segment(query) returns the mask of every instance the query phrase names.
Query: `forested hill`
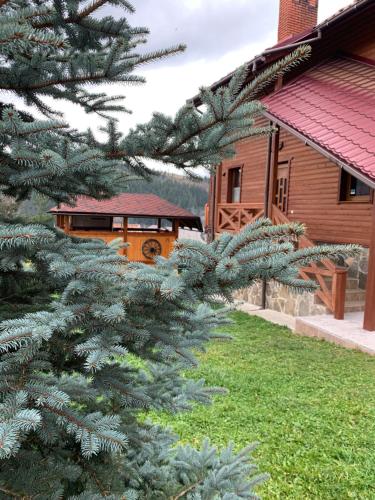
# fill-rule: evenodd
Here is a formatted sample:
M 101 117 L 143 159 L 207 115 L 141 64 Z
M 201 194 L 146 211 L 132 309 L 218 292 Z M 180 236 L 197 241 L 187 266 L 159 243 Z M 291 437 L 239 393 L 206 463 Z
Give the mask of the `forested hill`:
M 153 193 L 181 207 L 191 211 L 196 215 L 203 216 L 204 210 L 204 206 L 207 202 L 208 198 L 208 179 L 200 181 L 193 181 L 186 177 L 170 174 L 160 173 L 153 176 L 150 181 L 143 180 L 133 181 L 129 184 L 129 192 L 142 193 Z
M 196 215 L 204 217 L 204 206 L 208 199 L 208 179 L 200 181 L 193 181 L 186 177 L 182 176 L 162 173 L 158 173 L 157 175 L 153 175 L 149 181 L 145 180 L 139 180 L 130 182 L 128 191 L 136 193 L 153 193 L 177 205 L 190 211 Z M 19 205 L 15 204 L 11 211 L 16 211 L 21 215 L 26 215 L 32 218 L 36 222 L 47 222 L 53 218 L 46 213 L 55 203 L 46 199 L 39 195 L 37 195 Z M 5 201 L 0 200 L 0 212 L 6 212 L 6 205 Z

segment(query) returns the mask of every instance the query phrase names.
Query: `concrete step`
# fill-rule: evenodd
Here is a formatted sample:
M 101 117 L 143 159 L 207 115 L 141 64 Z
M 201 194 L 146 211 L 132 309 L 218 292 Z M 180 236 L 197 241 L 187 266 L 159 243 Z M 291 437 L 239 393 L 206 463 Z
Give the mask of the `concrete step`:
M 373 356 L 375 355 L 375 337 L 373 333 L 362 330 L 362 324 L 363 320 L 360 314 L 359 318 L 348 320 L 335 320 L 331 314 L 326 316 L 313 316 L 306 318 L 296 318 L 296 322 L 295 329 L 296 333 L 307 336 L 320 338 L 347 348 L 352 348 L 357 349 Z
M 347 277 L 346 285 L 346 289 L 359 289 L 359 280 L 356 278 Z M 326 277 L 325 280 L 329 288 L 331 287 L 332 279 L 332 277 Z
M 346 285 L 345 302 L 345 312 L 360 312 L 364 311 L 365 307 L 365 302 L 366 294 L 365 290 L 359 288 L 359 281 L 357 278 L 347 277 Z M 325 282 L 330 290 L 332 283 L 332 277 L 325 277 Z M 324 304 L 316 294 L 314 300 L 315 304 L 324 305 Z M 328 308 L 327 313 L 329 314 Z
M 359 287 L 359 280 L 356 278 L 352 278 L 348 277 L 347 280 L 346 285 L 346 289 L 348 290 L 352 289 L 356 289 L 360 290 Z
M 345 308 L 345 312 L 357 312 L 364 311 L 365 307 L 365 297 L 366 295 L 365 291 L 357 289 L 359 290 L 346 290 Z M 314 303 L 320 305 L 324 305 L 322 301 L 320 300 L 318 296 L 315 296 Z M 327 314 L 329 311 L 327 308 Z
M 352 302 L 346 302 L 345 305 L 345 312 L 360 312 L 364 311 L 365 307 L 365 302 L 363 301 L 354 301 Z
M 365 301 L 366 294 L 365 290 L 359 289 L 360 288 L 356 289 L 346 289 L 346 293 L 345 298 L 346 298 L 346 302 L 360 302 Z

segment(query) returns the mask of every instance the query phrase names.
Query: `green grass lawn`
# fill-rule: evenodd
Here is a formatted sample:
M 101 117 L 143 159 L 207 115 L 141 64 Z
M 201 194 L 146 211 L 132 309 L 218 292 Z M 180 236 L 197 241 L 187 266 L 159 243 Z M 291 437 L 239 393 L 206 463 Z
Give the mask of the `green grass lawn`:
M 250 442 L 257 441 L 261 443 L 254 456 L 261 471 L 270 473 L 272 477 L 257 490 L 263 499 L 362 499 L 375 499 L 375 359 L 361 353 L 344 349 L 318 340 L 296 336 L 287 329 L 237 311 L 233 316 L 235 323 L 228 329 L 235 339 L 231 342 L 214 342 L 202 357 L 199 369 L 193 372 L 194 377 L 205 378 L 208 384 L 224 386 L 230 391 L 229 395 L 216 397 L 213 406 L 196 408 L 192 413 L 177 416 L 157 415 L 153 419 L 169 425 L 181 436 L 182 441 L 198 445 L 204 436 L 209 436 L 215 445 L 222 446 L 232 439 L 239 448 Z

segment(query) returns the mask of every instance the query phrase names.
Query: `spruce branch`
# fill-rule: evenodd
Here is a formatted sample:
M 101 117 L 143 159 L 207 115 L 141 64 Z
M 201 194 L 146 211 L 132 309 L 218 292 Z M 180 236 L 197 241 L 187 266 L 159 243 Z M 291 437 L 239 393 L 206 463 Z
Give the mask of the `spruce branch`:
M 78 462 L 82 465 L 83 469 L 87 470 L 90 476 L 93 478 L 94 482 L 98 488 L 98 489 L 103 497 L 108 497 L 110 494 L 110 492 L 100 480 L 97 475 L 95 469 L 92 468 L 87 461 L 84 460 L 80 457 L 78 457 Z
M 13 498 L 17 498 L 21 500 L 32 500 L 32 497 L 28 495 L 26 495 L 14 492 L 13 490 L 7 488 L 0 485 L 0 491 L 9 496 Z M 0 6 L 7 2 L 7 0 L 0 0 Z
M 282 60 L 272 65 L 255 78 L 246 86 L 241 90 L 230 108 L 233 112 L 238 106 L 247 101 L 252 100 L 258 96 L 268 85 L 306 59 L 310 57 L 311 53 L 311 47 L 307 45 L 301 45 L 289 55 L 284 57 Z
M 41 90 L 50 87 L 62 85 L 81 83 L 93 83 L 97 84 L 104 83 L 108 80 L 108 75 L 104 72 L 100 72 L 96 74 L 89 73 L 82 75 L 70 76 L 70 77 L 46 80 L 41 81 L 22 86 L 6 85 L 1 85 L 0 87 L 4 90 L 11 90 L 17 92 L 24 92 Z M 138 84 L 145 83 L 145 79 L 142 77 L 134 77 L 132 78 L 118 76 L 113 78 L 113 81 L 126 81 L 127 83 Z
M 184 488 L 178 493 L 170 497 L 170 500 L 178 500 L 194 490 L 199 486 L 202 484 L 205 479 L 205 477 L 201 477 L 203 478 L 198 479 L 195 483 L 188 486 Z
M 107 1 L 109 0 L 92 0 L 88 5 L 77 14 L 76 19 L 78 21 L 85 17 L 89 16 L 90 15 L 99 8 L 109 2 Z

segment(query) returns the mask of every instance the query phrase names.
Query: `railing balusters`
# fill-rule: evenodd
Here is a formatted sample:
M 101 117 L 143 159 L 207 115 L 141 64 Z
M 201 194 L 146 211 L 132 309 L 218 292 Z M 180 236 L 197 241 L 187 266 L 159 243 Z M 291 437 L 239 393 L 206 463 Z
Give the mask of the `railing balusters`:
M 320 288 L 316 293 L 323 303 L 334 315 L 336 319 L 344 319 L 346 282 L 347 271 L 343 268 L 337 267 L 333 262 L 328 259 L 324 259 L 319 265 L 313 264 L 300 270 L 301 277 L 306 280 L 311 279 L 316 281 L 320 284 Z M 218 218 L 216 232 L 238 232 L 244 226 L 264 215 L 264 208 L 263 204 L 237 203 L 222 203 L 218 205 Z M 272 217 L 273 224 L 285 224 L 291 221 L 273 204 Z M 298 240 L 299 248 L 304 248 L 314 246 L 314 243 L 309 240 L 305 235 Z M 327 285 L 326 278 L 332 278 L 332 283 L 331 288 Z
M 346 269 L 341 269 L 337 268 L 335 272 L 333 277 L 332 288 L 332 298 L 334 317 L 335 319 L 342 320 L 344 319 L 345 309 L 345 299 L 346 289 L 347 273 Z
M 319 267 L 315 262 L 309 266 L 300 269 L 300 275 L 304 280 L 312 279 L 318 282 L 321 288 L 317 290 L 316 294 L 327 308 L 334 314 L 335 319 L 344 319 L 347 270 L 336 266 L 333 262 L 328 259 L 320 261 L 322 267 Z M 290 222 L 288 218 L 273 204 L 272 215 L 272 219 L 275 224 L 286 223 Z M 306 236 L 302 236 L 299 240 L 298 244 L 299 248 L 305 248 L 314 246 L 313 242 L 309 240 Z M 327 278 L 332 278 L 331 289 L 328 286 L 325 280 Z
M 216 232 L 238 232 L 245 226 L 264 214 L 263 204 L 233 203 L 218 204 L 218 218 Z

